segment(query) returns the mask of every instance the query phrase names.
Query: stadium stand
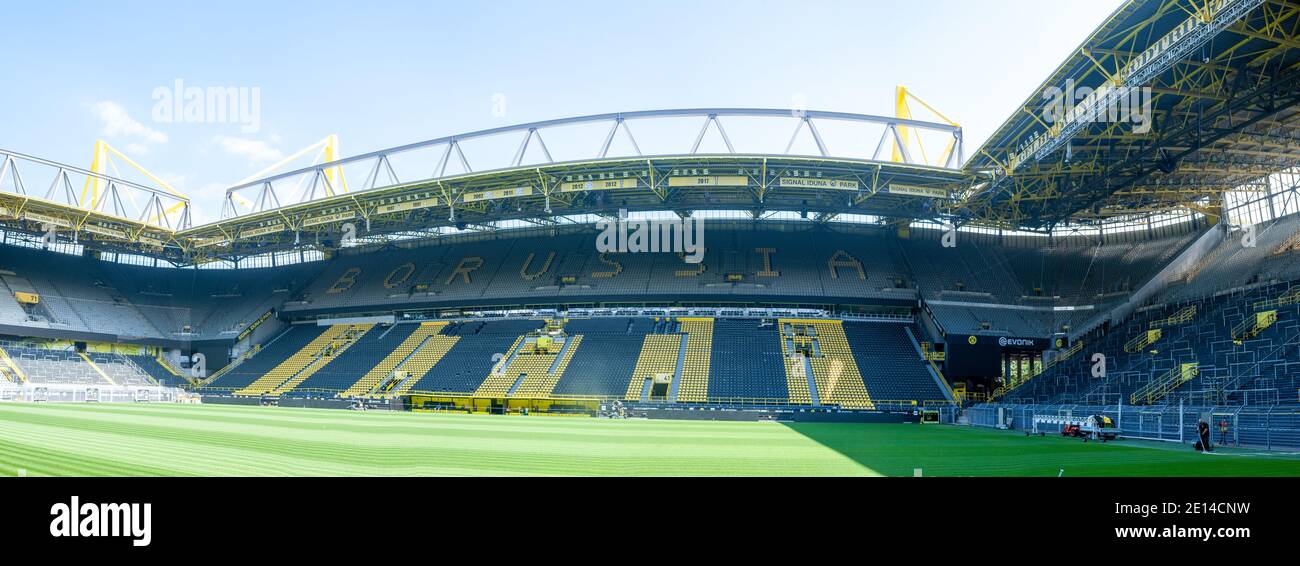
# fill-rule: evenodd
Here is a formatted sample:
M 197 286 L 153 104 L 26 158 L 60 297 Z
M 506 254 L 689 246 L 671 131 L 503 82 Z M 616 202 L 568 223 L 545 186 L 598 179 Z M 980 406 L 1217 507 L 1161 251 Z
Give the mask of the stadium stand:
M 434 366 L 440 362 L 456 344 L 460 338 L 442 335 L 436 333 L 425 339 L 422 343 L 400 366 L 400 380 L 396 380 L 392 383 L 392 387 L 386 389 L 383 396 L 390 397 L 396 397 L 407 393 L 417 385 L 422 377 L 428 375 Z
M 749 319 L 729 320 L 715 320 L 714 327 L 712 356 L 710 366 L 708 398 L 790 399 L 796 402 L 811 403 L 808 399 L 798 398 L 788 392 L 780 336 L 777 327 L 769 321 L 765 324 L 761 321 Z
M 1297 236 L 1300 232 L 1300 215 L 1291 215 L 1255 228 L 1254 246 L 1241 245 L 1243 236 L 1239 231 L 1231 234 L 1164 292 L 1159 302 L 1178 303 L 1210 296 L 1222 292 L 1262 284 L 1287 282 L 1300 279 L 1300 258 L 1295 247 Z
M 764 317 L 691 316 L 689 309 L 666 308 L 661 318 L 604 315 L 566 320 L 554 351 L 536 351 L 541 321 L 450 316 L 447 320 L 387 324 L 292 324 L 269 335 L 254 355 L 239 359 L 199 386 L 207 394 L 396 398 L 413 392 L 511 397 L 593 397 L 692 403 L 744 400 L 868 409 L 877 402 L 941 402 L 948 394 L 917 351 L 909 332 L 941 344 L 949 332 L 1046 339 L 1063 335 L 1108 355 L 1106 380 L 1088 379 L 1089 356 L 1054 352 L 1028 377 L 1002 383 L 1004 399 L 1168 403 L 1189 397 L 1288 401 L 1297 366 L 1290 344 L 1295 305 L 1283 301 L 1267 327 L 1249 328 L 1257 303 L 1279 299 L 1300 276 L 1296 217 L 1260 227 L 1257 248 L 1241 248 L 1230 236 L 1168 286 L 1144 296 L 1137 312 L 1101 326 L 1109 312 L 1128 301 L 1206 230 L 1196 227 L 1154 239 L 1118 238 L 1101 246 L 1084 237 L 1062 237 L 1038 248 L 1018 239 L 1003 243 L 974 235 L 954 248 L 944 248 L 924 229 L 902 238 L 878 229 L 721 230 L 713 233 L 702 264 L 690 265 L 674 254 L 597 254 L 587 234 L 565 234 L 550 238 L 483 238 L 344 251 L 329 261 L 252 270 L 157 269 L 22 249 L 7 253 L 0 267 L 0 325 L 113 335 L 114 339 L 232 339 L 265 312 L 282 321 L 452 307 L 498 312 L 546 299 L 586 307 L 623 301 L 736 305 L 735 314 L 758 302 L 772 308 L 813 297 L 829 305 L 863 305 L 916 318 L 898 323 L 801 319 L 792 315 Z M 151 355 L 48 353 L 11 345 L 10 358 L 35 382 L 191 385 L 172 368 Z M 1148 349 L 1125 352 L 1125 345 L 1153 322 L 1193 305 L 1200 310 L 1195 320 L 1168 326 Z M 18 293 L 40 295 L 35 304 L 17 301 Z M 653 387 L 656 376 L 670 384 L 666 391 Z M 43 257 L 57 268 L 36 268 Z
M 999 245 L 973 240 L 948 250 L 921 231 L 904 240 L 880 230 L 864 228 L 852 234 L 829 229 L 714 231 L 703 264 L 689 265 L 673 254 L 596 254 L 590 235 L 568 234 L 551 238 L 495 239 L 443 244 L 425 242 L 381 250 L 342 250 L 334 260 L 263 269 L 208 270 L 148 268 L 18 248 L 7 250 L 0 268 L 0 280 L 6 288 L 0 300 L 0 323 L 136 338 L 184 340 L 231 339 L 265 312 L 274 310 L 288 317 L 406 308 L 511 306 L 546 301 L 670 301 L 687 295 L 711 303 L 758 301 L 787 302 L 818 296 L 829 302 L 908 304 L 921 297 L 950 332 L 981 328 L 1016 335 L 1047 335 L 1076 320 L 1062 321 L 1050 308 L 1065 305 L 1108 307 L 1147 280 L 1164 260 L 1200 232 L 1151 241 L 1090 247 L 1073 238 L 1044 251 L 1021 243 Z M 16 291 L 40 296 L 38 305 L 21 305 L 13 298 Z M 1115 273 L 1125 273 L 1124 284 L 1107 284 Z
M 565 327 L 569 334 L 582 337 L 582 347 L 577 349 L 564 374 L 557 383 L 553 393 L 557 395 L 615 397 L 624 395 L 631 379 L 642 344 L 653 327 L 649 319 L 610 318 L 600 319 L 570 320 Z
M 164 269 L 128 265 L 7 246 L 0 262 L 0 322 L 66 331 L 119 336 L 128 339 L 195 339 L 231 337 L 267 310 L 279 307 L 299 285 L 312 277 L 322 266 L 316 263 L 290 265 L 272 269 L 224 270 Z M 39 296 L 39 303 L 25 307 L 14 300 L 16 291 Z
M 728 247 L 710 248 L 702 264 L 690 265 L 674 254 L 597 254 L 594 250 L 594 236 L 568 235 L 552 238 L 477 242 L 392 249 L 380 254 L 346 254 L 329 264 L 320 275 L 283 308 L 292 313 L 340 312 L 365 307 L 455 304 L 524 305 L 539 299 L 558 300 L 629 298 L 639 301 L 691 294 L 718 298 L 819 296 L 885 299 L 915 299 L 915 291 L 908 288 L 906 269 L 887 238 L 878 235 L 866 237 L 804 232 L 789 234 L 758 232 L 741 234 L 720 231 L 710 236 Z
M 1290 215 L 1256 228 L 1254 245 L 1244 245 L 1241 232 L 1232 233 L 1132 315 L 1079 337 L 1079 347 L 1105 356 L 1105 376 L 1094 377 L 1091 356 L 1073 356 L 1061 362 L 1050 364 L 1038 375 L 1008 393 L 1007 401 L 1154 404 L 1200 403 L 1217 404 L 1273 404 L 1297 402 L 1300 334 L 1297 282 L 1300 278 L 1295 243 L 1300 217 Z
M 409 326 L 397 332 L 402 341 L 389 351 L 376 348 L 374 353 L 384 352 L 383 358 L 368 366 L 358 367 L 352 375 L 344 375 L 335 383 L 339 386 L 348 385 L 341 388 L 344 396 L 358 396 L 371 393 L 396 377 L 395 372 L 412 371 L 422 358 L 419 353 L 445 327 L 447 323 L 423 323 Z M 401 383 L 393 383 L 393 387 L 399 387 Z M 424 366 L 421 374 L 429 368 Z M 360 379 L 355 379 L 356 375 L 362 375 Z M 349 384 L 349 378 L 356 380 Z
M 88 364 L 97 372 L 102 374 L 110 381 L 118 385 L 157 385 L 158 382 L 127 357 L 117 353 L 105 353 L 91 352 L 84 355 Z
M 453 324 L 445 328 L 443 333 L 457 338 L 455 344 L 415 382 L 411 386 L 408 391 L 469 394 L 478 390 L 484 383 L 493 367 L 507 356 L 513 346 L 522 340 L 523 335 L 540 327 L 541 321 L 526 321 L 484 321 Z
M 318 370 L 303 379 L 293 389 L 309 395 L 315 392 L 324 392 L 331 396 L 336 393 L 349 389 L 358 380 L 358 376 L 364 376 L 377 367 L 389 354 L 398 350 L 400 345 L 420 327 L 418 325 L 400 324 L 381 328 L 377 327 L 371 328 L 352 344 L 333 353 L 328 361 Z
M 714 320 L 705 318 L 685 318 L 678 321 L 685 340 L 677 365 L 679 369 L 677 377 L 673 380 L 670 398 L 675 401 L 686 402 L 703 402 L 707 400 L 710 371 Z
M 84 384 L 117 385 L 107 375 L 94 367 L 89 358 L 75 351 L 40 348 L 31 348 L 13 345 L 4 345 L 6 355 L 17 365 L 27 381 L 32 383 L 51 384 Z
M 264 345 L 256 355 L 216 373 L 204 387 L 209 390 L 227 390 L 232 391 L 246 388 L 316 340 L 326 331 L 327 327 L 312 325 L 293 325 L 287 330 Z
M 851 409 L 867 409 L 874 408 L 845 335 L 841 321 L 836 320 L 824 321 L 815 320 L 805 321 L 783 321 L 783 325 L 788 323 L 792 326 L 803 326 L 806 330 L 810 330 L 814 339 L 814 355 L 809 359 L 816 386 L 819 402 Z
M 878 400 L 902 401 L 906 400 L 929 401 L 943 401 L 947 396 L 921 359 L 903 324 L 877 324 L 857 322 L 844 322 L 843 327 L 844 335 L 866 388 Z
M 160 385 L 172 387 L 184 387 L 189 385 L 189 381 L 172 368 L 154 356 L 144 355 L 127 355 L 126 358 Z
M 571 361 L 577 348 L 581 346 L 582 337 L 556 338 L 552 344 L 549 337 L 521 336 L 502 362 L 480 386 L 475 392 L 475 396 L 490 397 L 548 398 Z
M 292 391 L 300 384 L 314 376 L 323 369 L 346 354 L 348 350 L 364 338 L 373 328 L 373 324 L 339 324 L 330 326 L 322 335 L 261 378 L 235 394 L 242 395 L 282 394 Z
M 803 117 L 820 156 L 785 153 L 728 154 L 636 155 L 599 156 L 524 164 L 527 146 L 540 129 L 601 121 L 600 116 L 505 127 L 345 158 L 345 164 L 374 166 L 368 188 L 339 199 L 317 199 L 315 187 L 288 207 L 274 189 L 296 175 L 280 174 L 230 189 L 230 199 L 261 190 L 257 212 L 233 204 L 212 224 L 162 227 L 97 217 L 78 203 L 42 202 L 19 189 L 15 154 L 5 152 L 17 201 L 0 209 L 0 384 L 169 384 L 233 402 L 321 401 L 368 406 L 411 396 L 489 398 L 495 407 L 538 398 L 665 405 L 794 405 L 799 411 L 847 410 L 971 401 L 1103 405 L 1300 404 L 1300 183 L 1295 70 L 1300 57 L 1287 31 L 1298 12 L 1269 2 L 1224 0 L 1182 11 L 1171 2 L 1126 2 L 1042 84 L 1152 86 L 1156 116 L 1192 116 L 1214 127 L 1204 130 L 1157 119 L 1148 149 L 1129 152 L 1114 128 L 1089 127 L 1095 96 L 1050 129 L 1039 119 L 1053 102 L 1035 94 L 975 151 L 966 152 L 956 125 L 814 112 Z M 460 141 L 487 135 L 526 134 L 513 166 L 473 171 L 462 154 L 463 173 L 397 177 L 390 156 L 447 142 L 447 159 Z M 608 251 L 597 235 L 614 220 L 710 222 L 699 263 L 678 252 Z M 886 127 L 875 158 L 831 152 L 813 127 L 813 118 Z M 786 113 L 734 109 L 654 110 L 615 116 L 614 133 L 626 118 L 704 118 L 709 122 Z M 952 142 L 940 164 L 911 158 L 912 131 L 943 132 Z M 192 354 L 210 355 L 219 371 L 192 384 L 165 360 L 194 365 Z M 69 227 L 48 242 L 36 229 L 42 215 Z M 901 88 L 897 118 L 910 113 Z M 1187 62 L 1214 73 L 1184 73 Z M 879 159 L 894 133 L 891 160 Z
M 630 381 L 627 385 L 625 399 L 631 401 L 650 401 L 653 382 L 657 376 L 669 376 L 676 381 L 680 373 L 681 359 L 684 354 L 681 334 L 650 334 L 645 336 Z
M 1153 305 L 1108 330 L 1099 329 L 1082 338 L 1087 350 L 1105 355 L 1105 377 L 1093 377 L 1091 356 L 1076 356 L 1049 368 L 1009 394 L 1008 399 L 1039 400 L 1050 402 L 1096 402 L 1138 404 L 1175 404 L 1179 401 L 1219 403 L 1264 403 L 1295 402 L 1294 392 L 1300 391 L 1300 359 L 1296 347 L 1300 342 L 1300 312 L 1293 284 L 1283 283 L 1236 291 L 1184 303 Z

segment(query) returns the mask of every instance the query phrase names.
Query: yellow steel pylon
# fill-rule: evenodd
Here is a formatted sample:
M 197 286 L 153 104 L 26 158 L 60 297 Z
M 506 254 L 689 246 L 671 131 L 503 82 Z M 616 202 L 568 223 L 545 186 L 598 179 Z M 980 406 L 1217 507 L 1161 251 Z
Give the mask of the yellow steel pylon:
M 897 86 L 895 100 L 896 118 L 909 120 L 913 119 L 913 113 L 909 101 L 913 101 L 951 126 L 960 127 L 958 123 L 953 121 L 921 99 L 913 94 L 905 86 Z M 921 162 L 927 165 L 944 166 L 957 147 L 958 140 L 954 138 L 950 140 L 936 162 L 930 163 L 925 152 L 925 145 L 918 135 L 916 144 L 918 149 Z M 912 143 L 912 128 L 904 126 L 898 126 L 898 138 L 902 143 L 893 143 L 892 156 L 892 162 L 905 162 L 903 148 L 910 148 Z

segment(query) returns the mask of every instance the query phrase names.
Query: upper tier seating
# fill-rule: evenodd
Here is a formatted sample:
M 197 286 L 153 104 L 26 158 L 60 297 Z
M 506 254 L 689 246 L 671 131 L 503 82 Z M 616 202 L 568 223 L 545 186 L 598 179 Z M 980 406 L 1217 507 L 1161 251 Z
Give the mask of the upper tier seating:
M 277 308 L 324 266 L 319 262 L 264 269 L 215 270 L 157 268 L 134 266 L 13 246 L 0 246 L 0 323 L 70 331 L 113 335 L 126 339 L 210 339 L 235 336 L 246 325 L 271 308 Z M 38 305 L 26 308 L 14 301 L 14 292 L 36 293 L 41 298 Z
M 959 235 L 956 247 L 944 248 L 938 239 L 923 237 L 900 241 L 919 288 L 927 298 L 955 301 L 1015 304 L 1025 301 L 1032 305 L 1055 304 L 1069 305 L 1110 303 L 1120 299 L 1141 287 L 1202 232 L 1197 232 L 1147 241 L 1113 243 L 1102 246 L 1087 238 L 1059 238 L 1051 243 L 1046 239 L 1005 246 L 982 242 L 978 237 Z
M 285 308 L 290 311 L 349 308 L 365 305 L 455 304 L 509 305 L 533 301 L 606 298 L 667 299 L 685 294 L 723 298 L 742 297 L 795 297 L 818 296 L 905 299 L 916 297 L 907 284 L 906 268 L 887 238 L 806 232 L 788 233 L 712 231 L 702 264 L 688 264 L 673 253 L 596 254 L 593 235 L 568 235 L 549 238 L 507 239 L 390 250 L 380 254 L 343 254 Z
M 1207 297 L 1220 292 L 1250 285 L 1291 281 L 1300 279 L 1300 251 L 1295 244 L 1300 233 L 1300 215 L 1293 215 L 1255 226 L 1254 247 L 1243 245 L 1244 234 L 1240 231 L 1232 232 L 1196 266 L 1186 278 L 1171 285 L 1157 301 L 1168 303 L 1179 303 Z

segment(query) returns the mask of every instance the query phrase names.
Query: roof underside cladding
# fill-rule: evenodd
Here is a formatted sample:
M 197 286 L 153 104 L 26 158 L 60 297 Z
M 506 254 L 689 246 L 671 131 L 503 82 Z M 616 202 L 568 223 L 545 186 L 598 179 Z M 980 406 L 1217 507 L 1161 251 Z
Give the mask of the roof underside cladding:
M 1200 0 L 1135 0 L 1125 4 L 1028 98 L 967 164 L 969 170 L 988 175 L 972 194 L 964 213 L 976 219 L 1040 227 L 1066 220 L 1087 221 L 1180 208 L 1213 212 L 1223 191 L 1249 189 L 1268 175 L 1286 171 L 1300 163 L 1300 134 L 1297 130 L 1297 103 L 1300 99 L 1300 42 L 1295 41 L 1300 24 L 1300 4 L 1267 0 L 1214 0 L 1209 5 L 1225 15 L 1234 7 L 1247 11 L 1201 41 L 1192 41 L 1204 19 L 1189 23 L 1207 3 Z M 1131 115 L 1121 103 L 1118 113 L 1089 121 L 1073 135 L 1052 136 L 1053 121 L 1045 117 L 1072 85 L 1079 101 L 1089 90 L 1115 83 L 1149 89 L 1128 92 Z M 1124 81 L 1138 70 L 1164 68 L 1149 57 L 1154 53 L 1174 53 L 1181 44 L 1186 49 L 1150 81 L 1131 85 Z M 1059 142 L 1040 152 L 1032 150 L 1047 140 Z M 1150 129 L 1140 126 L 1149 117 Z

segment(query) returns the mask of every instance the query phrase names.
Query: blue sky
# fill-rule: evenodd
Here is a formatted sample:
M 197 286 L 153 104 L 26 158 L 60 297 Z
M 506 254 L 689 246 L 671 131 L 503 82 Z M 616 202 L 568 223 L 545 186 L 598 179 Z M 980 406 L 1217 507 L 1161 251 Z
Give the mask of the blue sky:
M 345 155 L 468 131 L 531 121 L 607 112 L 688 107 L 787 107 L 800 95 L 811 109 L 891 115 L 894 85 L 902 84 L 963 125 L 971 153 L 1118 4 L 1120 0 L 789 1 L 537 2 L 320 2 L 28 2 L 7 7 L 0 58 L 0 147 L 87 167 L 94 139 L 102 138 L 191 196 L 199 209 L 196 221 L 216 219 L 224 187 L 329 134 L 339 134 Z M 154 91 L 178 80 L 199 87 L 257 87 L 261 92 L 260 130 L 246 133 L 238 124 L 161 123 L 153 119 Z M 494 113 L 494 95 L 505 95 L 505 114 Z

